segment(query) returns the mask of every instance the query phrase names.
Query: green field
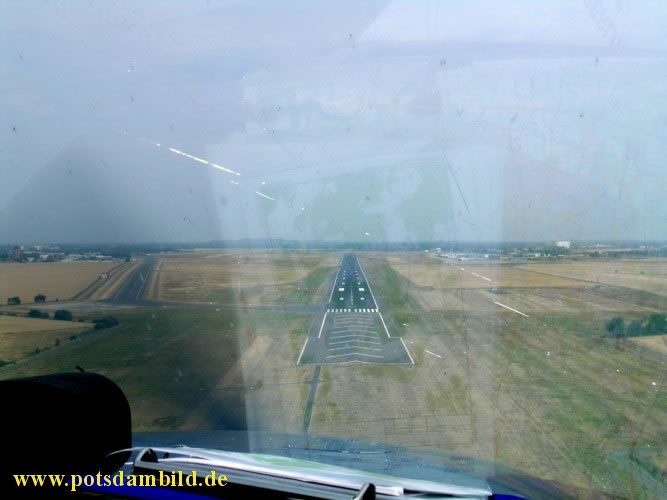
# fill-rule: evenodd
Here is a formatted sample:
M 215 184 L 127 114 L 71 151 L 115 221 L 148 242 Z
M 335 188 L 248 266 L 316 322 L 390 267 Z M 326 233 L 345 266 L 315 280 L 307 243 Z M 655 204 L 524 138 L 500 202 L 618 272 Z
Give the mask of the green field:
M 78 365 L 86 370 L 103 374 L 118 383 L 128 397 L 133 415 L 133 427 L 135 431 L 176 429 L 181 427 L 190 415 L 217 387 L 223 377 L 233 371 L 243 352 L 247 352 L 253 344 L 273 335 L 287 340 L 290 335 L 282 330 L 287 327 L 304 332 L 310 317 L 298 315 L 286 320 L 282 314 L 258 312 L 238 313 L 232 310 L 173 310 L 157 309 L 152 311 L 126 312 L 114 314 L 122 324 L 112 329 L 91 333 L 26 359 L 21 363 L 0 368 L 0 379 L 72 371 Z M 244 387 L 257 385 L 259 379 L 241 369 L 228 385 L 237 389 L 225 391 L 221 404 L 224 408 L 214 421 L 201 420 L 202 428 L 245 428 L 245 412 Z M 297 346 L 290 346 L 293 353 Z

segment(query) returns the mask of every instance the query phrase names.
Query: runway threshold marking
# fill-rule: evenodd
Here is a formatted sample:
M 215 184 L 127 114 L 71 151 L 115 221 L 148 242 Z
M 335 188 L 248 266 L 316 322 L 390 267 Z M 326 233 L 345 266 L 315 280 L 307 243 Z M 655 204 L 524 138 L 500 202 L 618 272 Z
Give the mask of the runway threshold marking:
M 357 332 L 362 333 L 366 333 L 375 332 L 374 328 L 359 327 L 357 328 L 349 329 L 345 329 L 333 330 L 330 332 L 332 335 L 344 333 L 353 333 Z
M 377 351 L 382 351 L 382 349 L 359 346 L 354 345 L 356 346 L 351 346 L 335 348 L 328 349 L 327 351 L 333 351 L 349 349 L 363 349 Z
M 331 337 L 331 339 L 340 339 L 352 337 L 368 338 L 372 339 L 376 339 L 377 337 L 373 335 L 372 335 L 352 334 L 351 335 L 347 335 Z
M 494 303 L 500 306 L 519 314 L 525 317 L 529 317 L 528 315 L 521 312 L 515 309 L 503 304 L 496 301 L 494 301 Z
M 381 345 L 381 343 L 379 342 L 375 342 L 363 340 L 354 340 L 354 342 L 360 343 L 364 343 L 377 345 Z M 345 340 L 345 341 L 334 342 L 330 342 L 329 345 L 336 345 L 344 343 L 348 343 L 352 341 L 348 340 Z
M 335 355 L 326 356 L 325 359 L 347 356 L 364 356 L 384 359 L 384 356 L 372 355 L 370 354 L 358 353 L 354 352 L 356 353 L 351 353 Z

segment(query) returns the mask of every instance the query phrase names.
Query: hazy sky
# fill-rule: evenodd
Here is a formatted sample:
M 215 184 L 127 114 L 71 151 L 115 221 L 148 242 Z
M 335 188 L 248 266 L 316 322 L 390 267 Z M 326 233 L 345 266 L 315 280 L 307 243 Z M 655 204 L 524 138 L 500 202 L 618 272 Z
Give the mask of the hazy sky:
M 667 5 L 662 1 L 596 0 L 546 1 L 318 2 L 93 2 L 0 2 L 0 242 L 193 241 L 246 238 L 353 240 L 444 240 L 667 239 L 667 170 L 663 166 L 667 145 Z

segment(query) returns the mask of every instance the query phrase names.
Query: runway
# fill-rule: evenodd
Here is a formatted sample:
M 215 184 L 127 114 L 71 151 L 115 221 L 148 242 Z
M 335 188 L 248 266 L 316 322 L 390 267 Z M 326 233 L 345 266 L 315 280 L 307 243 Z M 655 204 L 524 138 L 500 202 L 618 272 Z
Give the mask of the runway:
M 315 323 L 305 342 L 296 364 L 345 364 L 368 363 L 415 364 L 404 343 L 400 337 L 392 337 L 376 301 L 366 275 L 354 254 L 344 254 L 337 271 L 325 311 Z

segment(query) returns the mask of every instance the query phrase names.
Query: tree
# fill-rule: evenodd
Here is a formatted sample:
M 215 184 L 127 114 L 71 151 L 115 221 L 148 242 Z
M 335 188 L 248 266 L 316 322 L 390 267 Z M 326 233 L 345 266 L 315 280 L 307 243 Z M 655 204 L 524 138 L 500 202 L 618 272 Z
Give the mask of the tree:
M 50 317 L 49 316 L 48 312 L 43 312 L 39 310 L 35 309 L 31 309 L 28 313 L 27 316 L 33 318 L 47 319 Z
M 21 301 L 19 297 L 17 296 L 13 296 L 15 297 L 9 297 L 7 301 L 8 305 L 20 305 L 21 303 Z
M 70 311 L 66 310 L 56 310 L 54 314 L 54 320 L 72 321 L 72 314 Z
M 640 321 L 634 320 L 628 325 L 626 332 L 627 336 L 630 337 L 634 337 L 641 336 L 642 334 L 642 326 Z
M 619 338 L 625 336 L 625 327 L 624 320 L 619 316 L 613 318 L 607 322 L 606 327 L 607 331 L 614 337 Z
M 47 297 L 46 296 L 42 294 L 39 294 L 34 297 L 34 302 L 37 303 L 43 303 L 45 302 Z
M 663 314 L 651 314 L 648 319 L 646 327 L 646 335 L 654 335 L 661 334 L 667 332 L 667 317 Z

